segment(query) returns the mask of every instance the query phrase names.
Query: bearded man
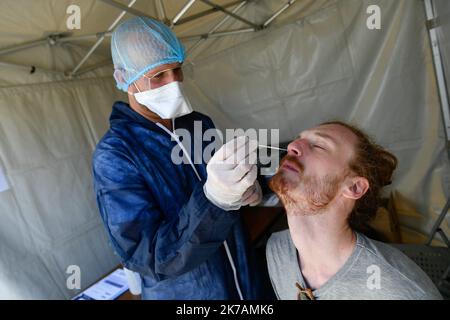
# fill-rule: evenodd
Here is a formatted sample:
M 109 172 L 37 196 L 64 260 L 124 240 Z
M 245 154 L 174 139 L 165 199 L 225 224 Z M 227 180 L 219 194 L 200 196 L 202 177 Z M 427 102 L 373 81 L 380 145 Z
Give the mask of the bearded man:
M 272 235 L 268 241 L 266 253 L 269 272 L 272 284 L 278 298 L 283 300 L 328 299 L 442 299 L 440 293 L 427 275 L 411 260 L 398 250 L 389 245 L 368 238 L 362 232 L 375 214 L 379 204 L 380 194 L 383 187 L 390 184 L 393 172 L 397 165 L 396 157 L 371 141 L 365 133 L 353 126 L 340 122 L 328 122 L 301 133 L 288 147 L 288 154 L 284 157 L 276 174 L 269 182 L 269 186 L 277 195 L 285 207 L 288 220 L 289 229 Z

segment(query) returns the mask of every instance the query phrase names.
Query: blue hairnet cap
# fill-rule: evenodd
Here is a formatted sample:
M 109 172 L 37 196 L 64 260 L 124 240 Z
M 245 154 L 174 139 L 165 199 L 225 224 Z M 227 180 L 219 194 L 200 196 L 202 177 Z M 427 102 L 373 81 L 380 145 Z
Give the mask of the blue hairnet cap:
M 150 70 L 162 65 L 177 62 L 182 63 L 185 58 L 185 54 L 183 45 L 177 38 L 170 28 L 161 22 L 147 17 L 135 17 L 120 24 L 112 33 L 111 46 L 111 52 L 114 65 L 114 76 L 118 89 L 127 92 L 130 84 L 137 80 Z

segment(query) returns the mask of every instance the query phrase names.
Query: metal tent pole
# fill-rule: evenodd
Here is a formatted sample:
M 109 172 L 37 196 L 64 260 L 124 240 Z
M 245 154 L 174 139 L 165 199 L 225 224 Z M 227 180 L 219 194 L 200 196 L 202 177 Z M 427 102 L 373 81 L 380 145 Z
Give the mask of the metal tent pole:
M 102 35 L 91 48 L 89 51 L 78 64 L 69 74 L 69 77 L 73 77 L 80 68 L 93 53 L 103 41 L 105 39 L 105 35 Z M 108 32 L 112 31 L 114 28 L 122 18 L 127 12 L 127 11 L 123 10 L 115 20 L 110 26 L 107 31 Z M 131 0 L 129 4 L 128 3 L 128 7 L 132 7 L 135 3 L 138 0 Z M 105 0 L 100 0 L 103 1 Z
M 45 39 L 40 39 L 20 44 L 0 49 L 0 55 L 3 55 L 12 53 L 26 49 L 31 48 L 42 45 L 48 43 L 48 38 L 43 38 Z
M 159 20 L 163 21 L 166 25 L 170 25 L 170 21 L 167 16 L 166 10 L 162 0 L 156 0 L 155 4 L 156 6 L 156 12 L 157 10 Z
M 158 20 L 158 19 L 155 18 L 143 12 L 133 8 L 129 5 L 127 6 L 123 4 L 113 0 L 99 0 L 107 4 L 122 10 L 123 11 L 127 12 L 136 16 L 143 16 Z
M 172 29 L 179 20 L 187 11 L 194 3 L 197 0 L 188 0 L 188 1 L 182 8 L 175 16 L 172 21 L 170 26 Z
M 265 28 L 274 20 L 286 10 L 296 2 L 296 0 L 289 0 L 288 2 L 279 9 L 268 19 L 263 23 L 263 27 Z
M 431 245 L 431 243 L 436 233 L 439 232 L 442 237 L 443 235 L 443 240 L 447 243 L 448 243 L 448 239 L 440 228 L 440 226 L 444 220 L 448 211 L 450 208 L 450 197 L 449 197 L 446 204 L 440 214 L 438 218 L 434 224 L 426 242 L 427 245 Z
M 426 13 L 428 21 L 429 33 L 433 55 L 433 57 L 435 68 L 439 91 L 442 111 L 444 119 L 444 123 L 447 137 L 447 141 L 450 141 L 450 111 L 448 94 L 446 86 L 445 77 L 441 56 L 437 34 L 435 27 L 432 22 L 434 22 L 436 18 L 431 0 L 425 0 Z
M 438 85 L 440 99 L 446 137 L 446 146 L 449 152 L 450 142 L 450 110 L 448 93 L 447 91 L 445 75 L 440 52 L 439 43 L 436 30 L 436 16 L 434 10 L 433 5 L 431 0 L 424 0 L 428 28 L 432 51 L 433 55 L 434 67 L 436 74 L 436 78 Z M 450 208 L 450 197 L 432 228 L 431 232 L 427 240 L 426 244 L 430 245 L 436 233 L 439 232 L 448 245 L 449 242 L 447 238 L 440 228 L 441 224 L 445 218 L 447 213 Z
M 215 25 L 212 28 L 208 33 L 208 34 L 212 34 L 213 33 L 217 30 L 226 22 L 230 19 L 230 15 L 226 15 L 224 18 Z M 207 38 L 203 37 L 193 45 L 187 50 L 187 54 L 191 53 L 194 49 L 198 47 L 201 43 L 205 41 L 206 39 Z M 238 6 L 235 7 L 232 11 L 232 13 L 236 13 L 244 7 L 248 2 L 248 0 L 245 0 L 240 2 Z
M 281 7 L 271 16 L 266 20 L 260 28 L 256 29 L 244 29 L 228 31 L 220 32 L 214 32 L 219 28 L 227 21 L 230 15 L 226 17 L 215 26 L 206 34 L 191 36 L 182 37 L 182 39 L 189 40 L 195 39 L 200 37 L 200 40 L 190 47 L 187 51 L 187 54 L 191 52 L 196 48 L 205 40 L 210 37 L 217 37 L 231 35 L 253 31 L 257 31 L 262 28 L 266 28 L 280 15 L 290 7 L 297 1 L 295 0 L 289 0 L 286 4 Z M 250 1 L 242 1 L 235 9 L 231 11 L 234 14 L 239 10 L 246 4 Z
M 191 21 L 196 20 L 205 16 L 213 14 L 221 11 L 216 8 L 210 8 L 212 9 L 205 10 L 192 15 L 186 17 L 179 20 L 175 25 L 180 25 Z M 232 7 L 242 2 L 242 0 L 238 0 L 233 2 L 222 5 L 223 8 L 227 8 Z M 231 11 L 234 13 L 236 12 Z
M 244 18 L 243 18 L 228 10 L 208 0 L 201 0 L 201 1 L 210 6 L 217 9 L 230 16 L 242 22 L 247 24 L 256 30 L 259 30 L 263 27 L 261 26 L 256 24 Z
M 77 76 L 81 75 L 88 72 L 92 71 L 105 66 L 112 65 L 112 61 L 109 59 L 102 61 L 96 64 L 85 68 L 78 71 L 76 75 Z
M 179 37 L 180 40 L 184 40 L 186 41 L 198 39 L 203 39 L 219 37 L 220 37 L 239 34 L 244 33 L 252 32 L 256 31 L 252 28 L 247 28 L 243 29 L 231 30 L 226 31 L 210 33 L 186 36 Z
M 112 35 L 112 32 L 108 32 L 104 31 L 106 32 L 100 32 L 93 34 L 89 34 L 77 36 L 68 37 L 62 38 L 57 40 L 57 42 L 63 42 L 61 43 L 68 42 L 84 40 L 87 40 L 104 37 L 108 37 Z

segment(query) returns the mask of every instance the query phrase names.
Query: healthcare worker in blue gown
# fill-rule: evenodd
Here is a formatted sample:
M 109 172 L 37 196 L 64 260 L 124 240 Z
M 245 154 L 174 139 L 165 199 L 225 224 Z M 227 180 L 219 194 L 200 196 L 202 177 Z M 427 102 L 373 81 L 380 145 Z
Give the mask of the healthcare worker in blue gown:
M 193 111 L 182 87 L 183 76 L 181 65 L 185 59 L 183 46 L 170 29 L 160 22 L 144 17 L 135 17 L 123 23 L 114 30 L 111 41 L 114 75 L 118 88 L 128 93 L 129 103 L 115 101 L 110 118 L 110 128 L 98 144 L 93 156 L 94 187 L 99 210 L 115 252 L 125 267 L 140 274 L 143 299 L 259 299 L 258 285 L 248 258 L 248 252 L 238 209 L 245 205 L 255 205 L 261 201 L 261 189 L 256 179 L 256 166 L 246 162 L 237 156 L 235 165 L 225 164 L 226 160 L 244 150 L 244 158 L 256 152 L 245 137 L 241 137 L 224 144 L 214 155 L 206 165 L 203 159 L 200 164 L 194 163 L 190 157 L 193 150 L 185 150 L 184 154 L 189 160 L 175 165 L 171 157 L 173 148 L 178 144 L 174 129 L 181 128 L 188 130 L 193 140 L 194 121 L 201 121 L 203 131 L 214 127 L 210 117 Z M 204 149 L 208 142 L 197 141 Z

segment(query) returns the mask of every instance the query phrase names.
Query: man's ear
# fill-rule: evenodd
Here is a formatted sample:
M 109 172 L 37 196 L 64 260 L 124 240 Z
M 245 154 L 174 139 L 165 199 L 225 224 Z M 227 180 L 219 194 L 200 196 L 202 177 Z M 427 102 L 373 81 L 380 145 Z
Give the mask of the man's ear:
M 344 197 L 355 200 L 357 200 L 361 198 L 365 195 L 369 188 L 369 183 L 367 179 L 363 177 L 354 177 L 349 180 L 349 181 L 346 186 L 343 193 Z

